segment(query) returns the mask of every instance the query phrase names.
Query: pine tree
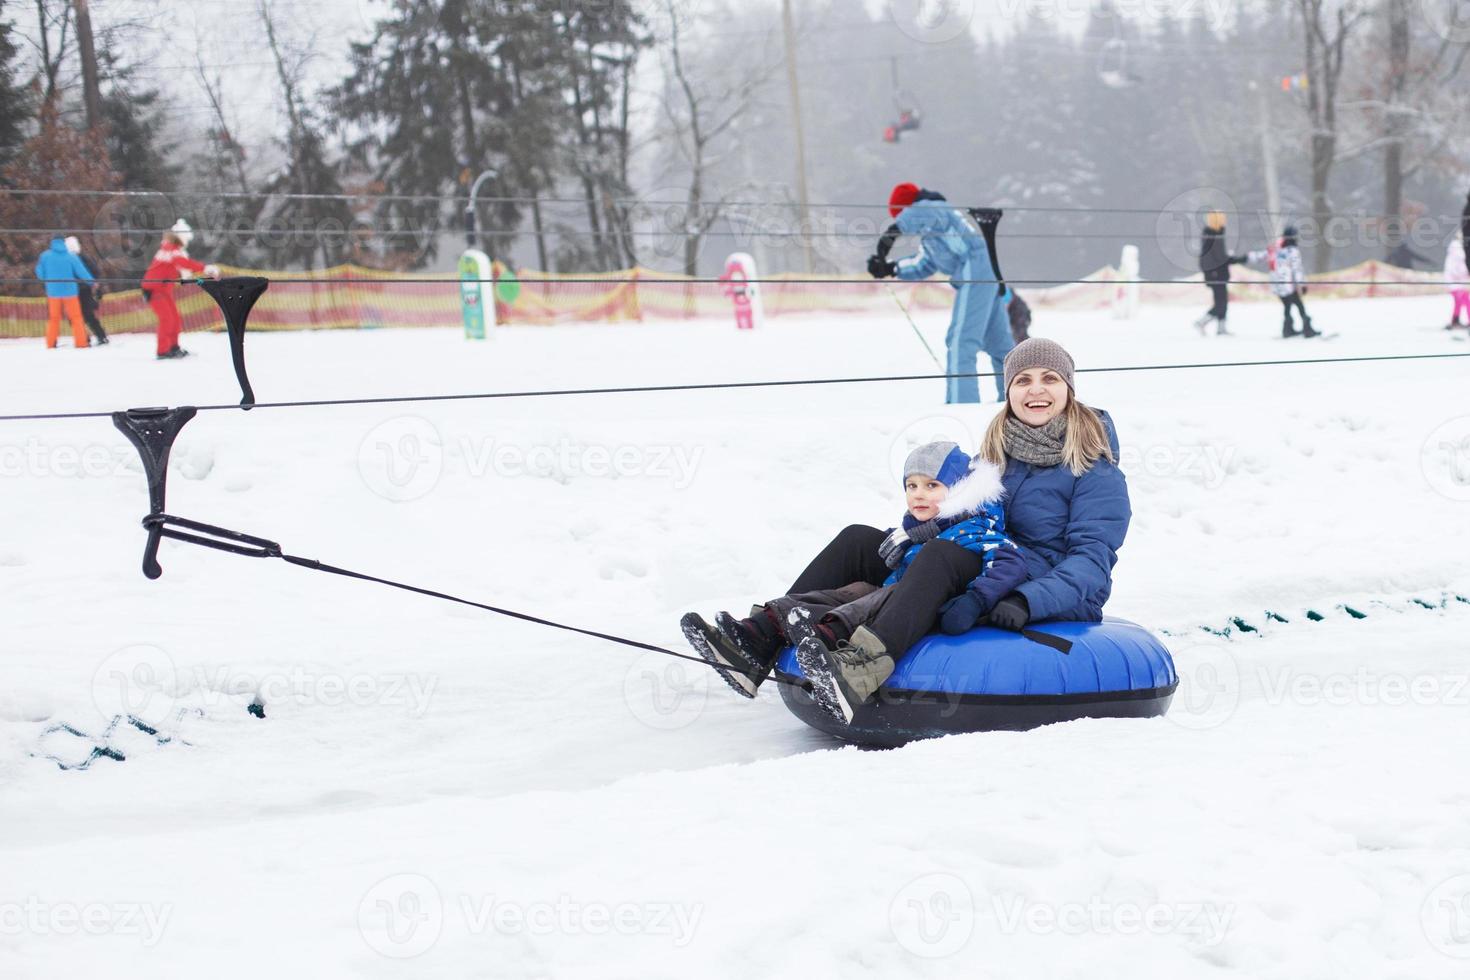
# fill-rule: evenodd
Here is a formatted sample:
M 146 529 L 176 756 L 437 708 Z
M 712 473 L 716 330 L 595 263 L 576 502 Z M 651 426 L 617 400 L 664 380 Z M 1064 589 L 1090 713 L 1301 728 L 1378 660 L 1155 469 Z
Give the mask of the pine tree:
M 27 129 L 32 120 L 33 106 L 28 92 L 15 79 L 18 51 L 13 35 L 13 25 L 5 19 L 6 7 L 5 0 L 0 0 L 0 168 L 12 161 L 24 140 Z
M 140 85 L 135 81 L 132 66 L 123 64 L 114 52 L 104 48 L 99 56 L 110 85 L 102 93 L 102 109 L 109 160 L 126 188 L 166 191 L 175 187 L 184 168 L 169 157 L 162 148 L 165 120 L 159 90 Z
M 638 17 L 625 0 L 579 5 L 553 0 L 404 0 L 379 24 L 371 41 L 352 45 L 349 74 L 332 93 L 332 108 L 348 127 L 350 171 L 394 195 L 443 195 L 466 190 L 456 179 L 493 168 L 498 176 L 483 193 L 489 197 L 522 197 L 553 191 L 561 180 L 572 180 L 582 195 L 595 249 L 586 259 L 597 268 L 611 268 L 626 260 L 616 199 L 629 193 L 626 177 L 629 148 L 626 94 L 632 55 L 638 44 Z M 377 223 L 395 232 L 434 230 L 447 220 L 457 227 L 462 206 L 442 207 L 435 201 L 389 199 L 386 195 L 378 207 Z M 491 233 L 483 242 L 493 253 L 510 245 L 506 232 L 517 228 L 528 211 L 517 202 L 503 200 L 482 208 L 480 226 Z M 425 262 L 434 255 L 431 237 L 414 261 Z
M 436 250 L 433 234 L 445 220 L 445 210 L 437 201 L 406 198 L 450 193 L 461 168 L 479 166 L 481 107 L 500 108 L 490 66 L 465 50 L 473 41 L 464 23 L 470 5 L 464 0 L 447 0 L 441 6 L 431 0 L 409 0 L 396 6 L 391 16 L 379 22 L 372 40 L 351 45 L 350 73 L 332 93 L 335 111 L 351 128 L 347 164 L 391 193 L 377 205 L 376 225 L 396 234 L 385 243 L 390 250 L 417 252 L 404 257 L 418 265 L 432 258 Z M 411 237 L 397 233 L 425 231 L 422 251 L 407 247 Z

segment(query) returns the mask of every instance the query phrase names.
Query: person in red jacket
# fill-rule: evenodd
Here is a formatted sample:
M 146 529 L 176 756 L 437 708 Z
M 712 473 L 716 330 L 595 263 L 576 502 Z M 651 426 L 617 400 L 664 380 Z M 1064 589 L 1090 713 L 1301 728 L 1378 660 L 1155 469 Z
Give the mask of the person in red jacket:
M 189 257 L 186 250 L 192 238 L 192 228 L 181 218 L 163 237 L 161 245 L 145 273 L 142 286 L 145 297 L 157 317 L 157 358 L 162 359 L 174 359 L 187 356 L 189 352 L 179 347 L 178 340 L 182 322 L 172 294 L 178 281 L 201 276 L 218 279 L 219 271 L 217 267 L 199 262 Z

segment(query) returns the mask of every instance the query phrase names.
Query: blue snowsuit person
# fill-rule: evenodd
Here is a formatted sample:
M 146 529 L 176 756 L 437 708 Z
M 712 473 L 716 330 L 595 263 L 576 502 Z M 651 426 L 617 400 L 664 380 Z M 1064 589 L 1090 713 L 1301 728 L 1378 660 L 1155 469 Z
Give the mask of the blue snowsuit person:
M 984 237 L 975 221 L 962 211 L 949 205 L 941 195 L 909 185 L 898 185 L 891 200 L 890 211 L 895 213 L 897 232 L 920 237 L 920 252 L 895 263 L 870 263 L 870 271 L 876 276 L 891 275 L 905 281 L 924 280 L 940 272 L 950 277 L 957 294 L 946 339 L 947 352 L 945 374 L 975 374 L 981 350 L 989 355 L 994 372 L 998 399 L 1004 401 L 1004 358 L 1015 345 L 1010 328 L 1008 311 L 1009 291 L 1001 289 Z M 946 403 L 975 403 L 981 401 L 977 377 L 949 377 L 946 386 Z M 912 196 L 903 192 L 912 188 Z

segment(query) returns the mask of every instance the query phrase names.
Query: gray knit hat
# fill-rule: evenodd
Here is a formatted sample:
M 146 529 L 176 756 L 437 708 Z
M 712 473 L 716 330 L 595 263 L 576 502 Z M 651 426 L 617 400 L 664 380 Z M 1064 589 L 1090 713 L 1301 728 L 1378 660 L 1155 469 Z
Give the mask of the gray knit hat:
M 1024 370 L 1035 368 L 1051 370 L 1062 376 L 1070 389 L 1075 392 L 1074 377 L 1075 366 L 1071 355 L 1060 345 L 1054 341 L 1040 337 L 1031 337 L 1016 345 L 1004 360 L 1004 375 L 1005 387 L 1008 392 L 1015 376 Z
M 916 475 L 933 478 L 947 486 L 951 486 L 967 472 L 972 459 L 960 449 L 957 443 L 950 441 L 936 441 L 919 446 L 910 452 L 904 464 L 903 481 L 907 481 L 910 476 Z

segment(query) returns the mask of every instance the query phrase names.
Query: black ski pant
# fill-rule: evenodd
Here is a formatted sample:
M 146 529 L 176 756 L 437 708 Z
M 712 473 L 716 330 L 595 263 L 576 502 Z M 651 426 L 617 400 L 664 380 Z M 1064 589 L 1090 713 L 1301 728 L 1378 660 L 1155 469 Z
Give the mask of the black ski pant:
M 1294 330 L 1293 307 L 1300 312 L 1301 319 L 1304 327 L 1310 327 L 1311 321 L 1305 309 L 1303 300 L 1300 292 L 1294 292 L 1286 296 L 1280 297 L 1284 311 L 1284 320 L 1283 327 L 1284 331 Z
M 1208 284 L 1212 294 L 1213 302 L 1208 314 L 1217 319 L 1226 319 L 1228 314 L 1228 305 L 1229 301 L 1228 290 L 1228 282 L 1213 282 Z
M 950 541 L 933 540 L 923 546 L 868 628 L 880 638 L 889 654 L 897 658 L 935 627 L 941 605 L 963 592 L 982 571 L 981 557 Z M 877 528 L 852 524 L 839 533 L 799 576 L 787 592 L 794 594 L 833 589 L 858 581 L 880 586 L 891 572 L 879 556 L 878 548 L 887 533 Z
M 97 314 L 99 303 L 98 299 L 90 286 L 83 284 L 79 286 L 78 298 L 83 319 L 90 331 L 98 342 L 106 342 L 107 335 Z

